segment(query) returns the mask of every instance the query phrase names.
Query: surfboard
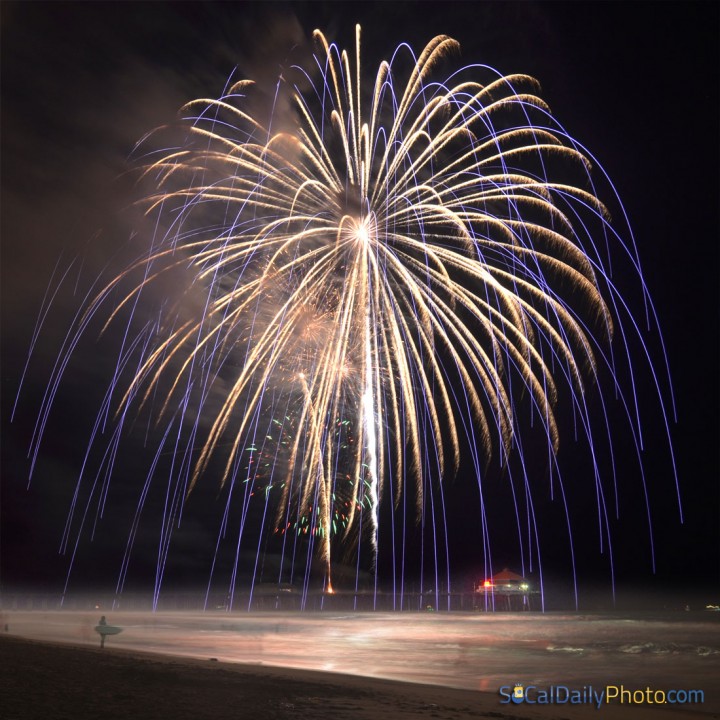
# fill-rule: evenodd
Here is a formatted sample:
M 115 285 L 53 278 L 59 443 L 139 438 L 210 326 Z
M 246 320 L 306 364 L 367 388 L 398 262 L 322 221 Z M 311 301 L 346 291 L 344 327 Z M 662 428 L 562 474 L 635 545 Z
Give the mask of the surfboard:
M 114 635 L 118 634 L 122 632 L 123 628 L 117 626 L 107 625 L 98 625 L 93 629 L 101 635 Z

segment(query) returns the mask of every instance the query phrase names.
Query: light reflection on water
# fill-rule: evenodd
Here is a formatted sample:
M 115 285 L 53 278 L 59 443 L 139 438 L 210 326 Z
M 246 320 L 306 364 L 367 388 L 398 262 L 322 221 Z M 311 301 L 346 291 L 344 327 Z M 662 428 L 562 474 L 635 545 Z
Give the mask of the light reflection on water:
M 417 613 L 256 613 L 252 614 L 109 612 L 107 622 L 124 627 L 121 634 L 107 638 L 108 647 L 199 657 L 213 657 L 224 661 L 320 670 L 496 692 L 498 687 L 518 681 L 540 687 L 556 684 L 572 686 L 622 684 L 628 687 L 703 689 L 707 697 L 703 710 L 720 709 L 720 613 L 675 613 L 659 617 L 517 613 L 473 614 Z M 101 613 L 61 612 L 5 612 L 2 617 L 12 634 L 36 639 L 99 644 L 99 638 L 93 629 Z

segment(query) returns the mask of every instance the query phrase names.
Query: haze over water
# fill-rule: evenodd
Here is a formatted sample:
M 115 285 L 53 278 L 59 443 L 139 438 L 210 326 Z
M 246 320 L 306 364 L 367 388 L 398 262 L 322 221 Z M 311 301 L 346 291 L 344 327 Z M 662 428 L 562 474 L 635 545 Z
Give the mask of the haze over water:
M 704 712 L 720 711 L 720 612 L 656 613 L 625 615 L 544 613 L 262 613 L 106 612 L 109 623 L 123 627 L 122 633 L 108 638 L 107 647 L 184 656 L 215 658 L 222 661 L 319 670 L 493 692 L 518 682 L 540 688 L 558 684 L 573 688 L 621 685 L 630 689 L 699 689 L 705 692 Z M 34 639 L 99 645 L 99 638 L 93 629 L 103 611 L 41 611 L 37 612 L 3 612 L 2 619 L 11 634 Z

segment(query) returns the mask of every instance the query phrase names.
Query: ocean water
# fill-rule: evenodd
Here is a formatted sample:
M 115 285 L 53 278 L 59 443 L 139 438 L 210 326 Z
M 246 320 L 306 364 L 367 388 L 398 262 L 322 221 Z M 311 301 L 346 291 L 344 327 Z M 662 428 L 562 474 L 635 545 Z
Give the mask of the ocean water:
M 720 612 L 707 612 L 623 615 L 607 614 L 513 613 L 248 613 L 118 612 L 106 614 L 109 623 L 123 627 L 122 633 L 108 638 L 105 646 L 227 661 L 328 671 L 493 692 L 516 683 L 541 687 L 561 685 L 571 688 L 618 686 L 633 689 L 672 690 L 704 690 L 703 712 L 720 712 Z M 101 612 L 3 612 L 2 621 L 13 635 L 53 641 L 99 644 L 99 636 L 93 631 Z

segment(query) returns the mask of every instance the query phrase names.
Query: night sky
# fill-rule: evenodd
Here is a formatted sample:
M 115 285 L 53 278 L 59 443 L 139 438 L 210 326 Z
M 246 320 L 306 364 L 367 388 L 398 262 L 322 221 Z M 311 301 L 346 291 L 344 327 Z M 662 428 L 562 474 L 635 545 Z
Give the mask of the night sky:
M 35 348 L 13 423 L 11 415 L 42 299 L 56 263 L 82 256 L 77 288 L 85 287 L 93 271 L 116 259 L 131 230 L 125 212 L 132 199 L 125 161 L 142 134 L 170 120 L 183 103 L 196 97 L 217 97 L 236 65 L 241 76 L 273 77 L 279 64 L 303 59 L 311 29 L 319 26 L 342 47 L 352 47 L 354 23 L 363 25 L 364 61 L 371 68 L 405 40 L 417 51 L 438 32 L 460 41 L 463 63 L 482 62 L 506 73 L 526 73 L 540 80 L 543 97 L 569 133 L 592 151 L 612 179 L 628 213 L 667 346 L 679 419 L 671 428 L 685 519 L 680 523 L 672 468 L 651 378 L 646 371 L 637 379 L 646 438 L 645 464 L 656 543 L 656 575 L 651 572 L 644 504 L 636 463 L 622 461 L 628 451 L 627 438 L 617 437 L 621 519 L 613 521 L 617 586 L 626 592 L 682 593 L 686 587 L 716 603 L 720 577 L 720 509 L 719 206 L 720 117 L 718 113 L 720 9 L 716 3 L 300 3 L 288 4 L 218 3 L 2 3 L 2 407 L 2 478 L 0 589 L 61 590 L 68 561 L 57 552 L 105 371 L 89 340 L 62 387 L 31 486 L 27 453 L 38 408 L 64 331 L 63 322 L 79 303 L 69 292 L 59 298 Z M 607 556 L 598 554 L 594 496 L 574 479 L 587 472 L 580 446 L 568 441 L 559 456 L 569 491 L 581 585 L 590 593 L 610 585 Z M 137 480 L 113 479 L 112 512 L 99 525 L 93 546 L 82 543 L 73 582 L 82 588 L 96 582 L 112 586 L 127 534 L 128 509 L 135 504 Z M 178 544 L 175 570 L 179 585 L 204 584 L 216 525 L 190 515 Z M 538 488 L 536 508 L 547 531 L 543 549 L 547 578 L 566 587 L 569 561 L 561 507 Z M 460 581 L 478 574 L 481 563 L 469 531 L 460 522 L 450 545 Z M 152 526 L 141 529 L 130 583 L 142 587 L 154 568 Z M 496 566 L 516 567 L 518 559 L 499 527 Z M 448 503 L 452 513 L 467 513 L 470 490 L 460 482 Z M 615 280 L 631 304 L 638 301 L 637 286 L 621 270 Z M 503 492 L 501 479 L 489 479 L 486 492 Z M 213 490 L 207 490 L 197 507 L 212 508 Z M 661 365 L 656 336 L 651 338 L 654 360 Z

